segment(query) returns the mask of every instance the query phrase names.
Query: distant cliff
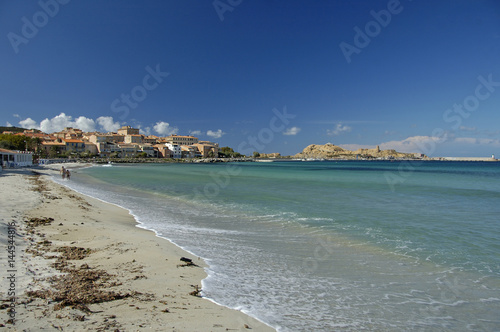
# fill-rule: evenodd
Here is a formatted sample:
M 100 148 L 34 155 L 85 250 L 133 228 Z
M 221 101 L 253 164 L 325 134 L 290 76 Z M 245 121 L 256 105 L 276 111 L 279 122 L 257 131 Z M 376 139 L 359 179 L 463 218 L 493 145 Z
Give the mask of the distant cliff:
M 281 154 L 279 153 L 272 153 L 264 154 L 266 153 L 261 153 L 258 158 L 262 158 L 266 159 L 273 158 L 281 158 Z
M 378 146 L 374 149 L 359 149 L 355 151 L 347 150 L 333 144 L 328 143 L 324 145 L 319 145 L 313 144 L 308 146 L 300 153 L 293 156 L 294 158 L 305 159 L 311 158 L 318 159 L 355 159 L 356 157 L 369 159 L 376 158 L 392 159 L 395 158 L 408 158 L 423 157 L 423 155 L 412 153 L 403 153 L 392 150 L 380 150 Z

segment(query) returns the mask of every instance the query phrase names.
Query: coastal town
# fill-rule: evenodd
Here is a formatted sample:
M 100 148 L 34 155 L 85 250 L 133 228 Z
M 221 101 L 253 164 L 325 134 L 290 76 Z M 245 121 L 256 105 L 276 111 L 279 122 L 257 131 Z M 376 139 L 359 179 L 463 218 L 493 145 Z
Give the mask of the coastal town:
M 195 162 L 234 161 L 265 161 L 288 160 L 308 161 L 337 160 L 426 160 L 449 161 L 498 161 L 493 154 L 490 158 L 476 158 L 430 157 L 421 153 L 403 153 L 392 149 L 382 150 L 377 146 L 372 149 L 359 149 L 352 151 L 330 143 L 321 145 L 313 144 L 307 146 L 300 152 L 291 156 L 283 156 L 279 153 L 260 153 L 256 151 L 250 156 L 244 156 L 229 147 L 219 147 L 219 143 L 201 140 L 194 136 L 188 135 L 184 136 L 174 134 L 164 137 L 140 134 L 140 130 L 129 126 L 123 126 L 115 132 L 102 133 L 98 132 L 84 132 L 80 129 L 68 127 L 58 132 L 50 133 L 45 133 L 35 129 L 13 128 L 9 130 L 4 130 L 0 135 L 0 156 L 1 166 L 5 168 L 20 167 L 56 162 L 62 162 L 72 160 L 81 160 L 99 162 L 139 162 L 146 161 L 150 162 L 189 161 Z
M 193 136 L 171 135 L 166 137 L 148 136 L 140 134 L 139 130 L 130 126 L 123 126 L 115 132 L 104 133 L 96 132 L 84 132 L 80 129 L 68 127 L 63 130 L 49 134 L 33 129 L 27 129 L 20 132 L 4 131 L 2 135 L 7 135 L 24 144 L 24 149 L 18 146 L 14 150 L 3 148 L 6 146 L 0 146 L 0 152 L 3 156 L 1 160 L 4 164 L 9 162 L 18 166 L 24 166 L 31 164 L 33 156 L 38 160 L 48 159 L 97 157 L 102 158 L 171 158 L 175 159 L 208 158 L 214 158 L 219 156 L 220 149 L 218 143 L 200 140 Z

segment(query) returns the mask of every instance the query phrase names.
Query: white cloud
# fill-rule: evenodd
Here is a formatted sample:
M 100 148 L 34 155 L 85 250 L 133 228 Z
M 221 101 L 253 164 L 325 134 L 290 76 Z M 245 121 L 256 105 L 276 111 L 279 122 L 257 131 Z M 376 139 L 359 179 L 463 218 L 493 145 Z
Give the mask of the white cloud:
M 478 143 L 478 139 L 476 138 L 462 137 L 458 137 L 460 138 L 455 138 L 455 142 L 465 144 L 476 144 Z
M 351 127 L 346 125 L 343 125 L 340 123 L 339 122 L 333 130 L 327 130 L 327 135 L 332 136 L 337 136 L 343 133 L 346 133 L 351 131 L 352 129 Z
M 140 133 L 147 136 L 151 135 L 151 128 L 149 127 L 142 128 L 139 126 L 137 127 L 140 129 Z
M 28 119 L 22 120 L 19 123 L 19 124 L 22 128 L 33 129 L 39 129 L 39 126 L 37 122 L 30 118 L 26 118 Z
M 96 122 L 98 123 L 101 128 L 102 131 L 107 132 L 116 132 L 119 128 L 120 130 L 121 124 L 118 122 L 114 122 L 113 118 L 110 116 L 102 116 L 98 118 L 97 118 Z
M 6 124 L 7 127 L 12 127 L 13 125 L 7 121 Z
M 44 132 L 49 133 L 60 131 L 67 127 L 71 127 L 80 129 L 84 131 L 91 131 L 95 130 L 95 124 L 94 120 L 81 116 L 74 121 L 72 117 L 65 114 L 65 113 L 61 113 L 51 119 L 47 118 L 41 121 L 39 125 L 33 119 L 29 118 L 20 121 L 19 124 L 24 127 L 33 128 L 38 129 Z
M 492 147 L 499 148 L 500 146 L 500 140 L 498 139 L 492 139 L 480 138 L 478 144 L 487 145 L 494 146 Z
M 443 137 L 421 136 L 413 136 L 400 141 L 391 141 L 380 144 L 380 149 L 394 149 L 400 152 L 423 152 L 423 153 L 431 147 L 441 145 L 450 148 L 459 146 L 463 148 L 473 145 L 478 145 L 496 147 L 500 147 L 500 140 L 497 139 L 466 137 L 449 137 L 445 140 Z
M 77 117 L 74 121 L 71 116 L 61 113 L 51 119 L 47 118 L 43 120 L 39 124 L 33 119 L 29 118 L 19 121 L 19 125 L 25 128 L 32 129 L 38 129 L 44 132 L 49 133 L 57 132 L 69 127 L 80 129 L 85 132 L 91 132 L 96 130 L 96 122 L 105 131 L 115 131 L 121 127 L 120 122 L 114 122 L 112 117 L 99 117 L 95 122 L 93 119 L 82 116 Z
M 41 121 L 40 125 L 40 129 L 44 132 L 49 133 L 60 131 L 67 127 L 73 127 L 72 122 L 72 116 L 67 116 L 65 113 L 61 113 L 50 120 L 47 118 Z
M 399 152 L 410 153 L 422 153 L 432 157 L 445 156 L 484 157 L 488 157 L 500 148 L 500 139 L 492 138 L 462 137 L 456 137 L 444 132 L 442 136 L 414 136 L 406 138 L 402 140 L 396 140 L 380 143 L 379 146 L 381 150 L 389 150 L 393 149 Z M 351 144 L 339 144 L 342 148 L 354 151 L 361 148 L 366 149 L 373 149 L 377 145 Z
M 412 136 L 414 137 L 409 137 L 403 140 L 397 141 L 393 141 L 385 142 L 380 144 L 380 149 L 385 150 L 389 149 L 393 149 L 399 152 L 403 152 L 407 153 L 418 152 L 425 153 L 429 146 L 435 146 L 436 144 L 443 143 L 443 139 L 438 137 L 426 136 Z
M 301 130 L 301 128 L 297 127 L 293 127 L 286 129 L 283 133 L 283 135 L 291 135 L 293 136 L 298 134 Z
M 459 137 L 454 139 L 454 142 L 462 144 L 479 145 L 487 145 L 495 147 L 499 147 L 500 145 L 500 140 L 496 139 L 482 138 Z
M 477 130 L 477 128 L 475 127 L 471 127 L 461 126 L 458 128 L 462 131 L 468 131 L 473 132 Z
M 79 116 L 75 121 L 75 126 L 73 127 L 80 129 L 85 132 L 91 132 L 96 130 L 96 126 L 94 120 L 89 118 L 83 117 L 85 116 Z
M 158 121 L 153 127 L 154 130 L 160 135 L 167 136 L 178 133 L 178 128 L 174 127 L 171 127 L 169 123 L 161 121 Z
M 13 117 L 20 118 L 20 115 L 18 114 L 13 114 Z
M 208 130 L 207 132 L 207 136 L 208 136 L 215 139 L 222 137 L 225 133 L 220 129 L 219 129 L 216 131 Z
M 193 130 L 195 131 L 190 131 L 189 134 L 193 136 L 197 136 L 202 135 L 202 132 L 199 130 Z

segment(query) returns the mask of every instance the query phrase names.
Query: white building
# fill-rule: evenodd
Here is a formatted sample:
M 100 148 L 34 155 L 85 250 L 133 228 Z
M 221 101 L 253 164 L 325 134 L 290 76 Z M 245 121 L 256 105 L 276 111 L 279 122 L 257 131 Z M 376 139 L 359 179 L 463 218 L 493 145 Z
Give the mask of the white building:
M 178 144 L 169 143 L 165 143 L 165 145 L 171 152 L 172 150 L 172 158 L 181 158 L 182 156 L 182 150 L 180 145 Z
M 32 166 L 33 164 L 33 156 L 31 152 L 13 151 L 12 150 L 0 149 L 0 162 L 2 167 L 10 168 Z

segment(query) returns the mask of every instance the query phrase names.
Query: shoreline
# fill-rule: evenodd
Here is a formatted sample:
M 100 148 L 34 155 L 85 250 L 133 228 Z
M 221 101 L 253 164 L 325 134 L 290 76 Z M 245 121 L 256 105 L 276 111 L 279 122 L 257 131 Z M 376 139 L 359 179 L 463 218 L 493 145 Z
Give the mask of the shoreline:
M 137 164 L 203 164 L 226 163 L 256 163 L 279 162 L 407 162 L 414 163 L 437 162 L 478 162 L 491 163 L 500 162 L 500 159 L 495 159 L 488 157 L 432 157 L 420 159 L 404 158 L 385 159 L 369 158 L 292 158 L 283 157 L 279 158 L 254 158 L 240 159 L 218 158 L 206 159 L 182 160 L 147 159 L 117 159 L 109 161 L 99 160 L 80 160 L 76 159 L 64 160 L 58 160 L 44 164 L 38 165 L 33 165 L 30 169 L 37 169 L 59 165 L 72 164 L 76 168 L 80 168 L 84 165 L 122 164 L 136 165 Z
M 275 331 L 274 329 L 240 311 L 221 305 L 210 299 L 200 297 L 200 286 L 207 275 L 204 269 L 207 265 L 204 261 L 179 247 L 166 238 L 157 235 L 156 231 L 145 228 L 126 208 L 79 193 L 49 179 L 50 168 L 41 169 L 42 176 L 30 175 L 31 171 L 5 172 L 0 176 L 0 183 L 6 186 L 18 186 L 9 193 L 10 198 L 2 208 L 9 211 L 2 222 L 2 227 L 13 219 L 17 221 L 16 237 L 17 251 L 16 300 L 15 325 L 9 324 L 9 309 L 4 306 L 9 300 L 7 296 L 8 283 L 6 277 L 2 277 L 0 321 L 0 326 L 13 331 L 30 330 L 51 326 L 67 330 L 104 329 L 113 328 L 122 331 L 147 329 L 161 331 L 169 330 L 176 331 Z M 65 282 L 75 282 L 82 271 L 88 275 L 97 274 L 102 286 L 92 294 L 69 294 L 73 297 L 60 300 L 61 292 L 56 292 L 64 274 L 72 277 Z M 29 228 L 29 221 L 35 218 L 53 221 Z M 191 259 L 191 264 L 180 261 L 181 256 Z M 3 259 L 7 251 L 2 249 L 2 265 L 8 261 Z M 101 294 L 101 298 L 87 299 L 96 294 Z M 28 196 L 25 201 L 32 201 L 31 205 L 22 200 L 22 196 Z M 26 205 L 19 209 L 18 201 Z M 85 253 L 75 256 L 76 251 Z M 30 193 L 26 193 L 26 189 L 31 187 Z

